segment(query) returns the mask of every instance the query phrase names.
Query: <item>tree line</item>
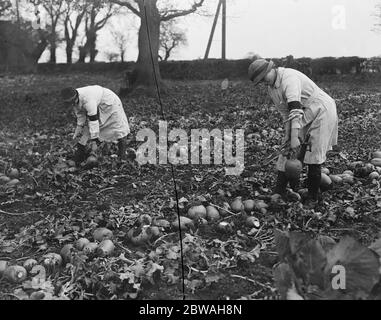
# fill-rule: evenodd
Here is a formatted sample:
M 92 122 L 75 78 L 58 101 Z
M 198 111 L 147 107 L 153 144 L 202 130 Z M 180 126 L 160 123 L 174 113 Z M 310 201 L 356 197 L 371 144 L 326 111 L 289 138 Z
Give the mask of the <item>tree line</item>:
M 124 19 L 131 19 L 132 14 L 138 17 L 140 21 L 140 25 L 138 33 L 138 44 L 139 54 L 134 73 L 134 82 L 146 85 L 152 85 L 152 77 L 151 54 L 152 54 L 157 75 L 160 82 L 160 72 L 158 66 L 158 60 L 168 60 L 175 48 L 186 43 L 186 34 L 177 24 L 178 18 L 196 12 L 203 5 L 204 0 L 190 0 L 184 1 L 184 8 L 178 8 L 170 1 L 144 0 L 13 0 L 0 0 L 0 20 L 10 20 L 21 29 L 27 30 L 31 33 L 38 34 L 37 42 L 46 47 L 40 54 L 41 55 L 45 49 L 49 50 L 49 62 L 53 64 L 57 63 L 57 48 L 63 43 L 66 54 L 66 63 L 72 64 L 75 49 L 79 52 L 77 62 L 95 62 L 98 53 L 97 44 L 99 33 L 105 26 L 109 24 L 112 17 L 120 16 Z M 128 31 L 122 28 L 114 27 L 111 31 L 112 39 L 118 49 L 118 53 L 109 53 L 110 61 L 116 59 L 116 54 L 123 62 L 129 43 Z

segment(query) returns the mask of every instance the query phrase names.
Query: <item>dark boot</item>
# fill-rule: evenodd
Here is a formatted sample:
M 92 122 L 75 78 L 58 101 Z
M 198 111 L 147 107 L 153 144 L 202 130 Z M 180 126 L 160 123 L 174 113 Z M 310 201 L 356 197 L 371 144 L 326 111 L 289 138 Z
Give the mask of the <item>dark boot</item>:
M 307 180 L 308 196 L 307 200 L 305 203 L 305 207 L 309 207 L 307 208 L 312 209 L 318 204 L 321 178 L 321 165 L 317 165 L 313 164 L 315 165 L 308 165 L 308 176 Z
M 288 182 L 285 172 L 278 171 L 278 174 L 275 188 L 274 192 L 277 194 L 281 195 L 282 197 L 286 194 L 286 190 Z
M 298 192 L 298 191 L 300 188 L 300 179 L 294 179 L 292 178 L 290 179 L 289 180 L 290 187 L 294 192 Z
M 120 138 L 118 142 L 118 155 L 121 161 L 122 160 L 126 160 L 127 155 L 126 157 L 127 143 L 126 138 Z
M 76 164 L 76 166 L 79 166 L 82 162 L 86 160 L 88 156 L 88 153 L 86 149 L 86 146 L 83 145 L 78 143 L 76 147 L 76 150 L 73 157 L 73 160 Z

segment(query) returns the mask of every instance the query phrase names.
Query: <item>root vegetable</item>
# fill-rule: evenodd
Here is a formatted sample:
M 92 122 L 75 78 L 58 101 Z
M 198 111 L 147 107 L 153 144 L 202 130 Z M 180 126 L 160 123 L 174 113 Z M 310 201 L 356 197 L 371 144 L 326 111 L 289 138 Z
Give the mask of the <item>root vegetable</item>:
M 41 291 L 37 291 L 39 292 L 33 292 L 30 296 L 30 300 L 43 300 L 45 297 L 45 293 Z
M 271 203 L 276 205 L 283 204 L 284 202 L 281 195 L 279 194 L 273 194 L 271 197 Z
M 170 222 L 164 219 L 158 219 L 160 220 L 155 220 L 153 224 L 155 226 L 163 228 L 169 228 L 170 226 Z
M 23 267 L 29 272 L 34 266 L 38 264 L 38 262 L 34 259 L 29 259 L 24 262 Z
M 150 233 L 151 233 L 153 238 L 156 238 L 160 236 L 161 234 L 160 228 L 157 226 L 151 226 L 150 229 Z
M 7 183 L 6 186 L 9 187 L 13 187 L 19 184 L 21 182 L 17 179 L 13 179 Z
M 343 175 L 349 175 L 354 176 L 354 172 L 350 170 L 347 170 L 343 172 Z
M 375 170 L 375 166 L 373 164 L 369 163 L 367 163 L 364 167 L 364 168 L 366 172 L 366 174 L 369 174 Z
M 220 219 L 220 215 L 218 210 L 214 207 L 213 206 L 209 206 L 206 208 L 207 214 L 207 220 L 211 221 L 215 221 L 219 219 Z
M 231 211 L 231 208 L 229 204 L 230 203 L 224 202 L 222 206 L 222 210 L 221 208 L 220 211 L 221 216 L 226 216 L 230 214 L 229 211 Z
M 186 217 L 182 216 L 180 216 L 180 222 L 177 218 L 176 220 L 172 222 L 172 226 L 177 229 L 179 228 L 179 221 L 180 223 L 181 229 L 184 230 L 192 229 L 194 228 L 194 224 L 192 220 Z
M 98 255 L 103 257 L 112 255 L 113 252 L 115 248 L 115 246 L 111 240 L 107 239 L 104 239 L 99 245 L 97 249 L 97 253 Z
M 24 267 L 15 265 L 16 266 L 10 266 L 6 268 L 3 275 L 5 279 L 6 279 L 11 282 L 15 283 L 19 283 L 23 282 L 26 278 L 27 276 L 27 272 L 25 268 Z
M 98 244 L 94 242 L 92 242 L 88 243 L 88 244 L 84 246 L 83 251 L 84 253 L 88 255 L 93 254 L 94 254 L 97 248 L 98 248 Z
M 329 176 L 324 173 L 321 173 L 321 179 L 320 186 L 324 189 L 328 189 L 332 183 L 332 182 Z
M 231 224 L 227 222 L 223 221 L 224 222 L 220 222 L 217 227 L 219 231 L 223 232 L 224 233 L 229 233 L 233 232 L 233 229 Z
M 74 247 L 72 244 L 67 244 L 61 249 L 60 254 L 64 262 L 67 263 L 71 261 L 72 260 Z
M 344 183 L 353 184 L 354 182 L 354 177 L 351 175 L 347 174 L 343 174 L 342 176 L 341 174 L 341 178 L 342 178 Z
M 327 168 L 323 168 L 322 167 L 321 172 L 327 175 L 330 175 L 330 170 Z
M 244 204 L 242 203 L 242 199 L 241 197 L 237 197 L 232 203 L 231 206 L 231 210 L 232 208 L 233 213 L 238 213 L 244 210 Z
M 10 182 L 12 180 L 8 177 L 3 175 L 4 176 L 0 176 L 0 182 L 1 186 L 2 184 L 6 184 Z
M 194 219 L 206 218 L 207 214 L 206 208 L 202 205 L 198 205 L 200 206 L 195 206 L 191 207 L 188 211 L 188 214 L 189 218 Z
M 363 161 L 356 161 L 351 163 L 350 162 L 349 167 L 352 171 L 353 170 L 357 167 L 362 167 L 364 165 Z
M 17 169 L 13 168 L 9 170 L 8 173 L 8 177 L 12 179 L 16 179 L 19 178 L 19 170 Z
M 110 230 L 106 228 L 97 228 L 93 233 L 93 237 L 95 241 L 101 242 L 106 239 L 112 239 L 113 235 L 113 232 Z
M 302 165 L 301 161 L 300 161 L 296 159 L 290 159 L 286 161 L 285 168 L 285 172 L 287 177 L 297 179 L 295 178 L 299 178 L 301 173 L 303 169 L 303 165 Z
M 207 225 L 208 223 L 208 221 L 207 220 L 202 218 L 202 219 L 199 220 L 200 225 Z
M 75 248 L 80 251 L 82 251 L 86 245 L 90 243 L 91 242 L 87 239 L 85 238 L 81 238 L 77 240 L 75 244 Z
M 141 245 L 147 243 L 151 238 L 152 234 L 148 231 L 149 227 L 148 226 L 144 226 L 146 227 L 136 228 L 130 229 L 127 234 L 127 238 L 134 244 L 137 245 Z
M 373 154 L 373 158 L 377 158 L 381 159 L 381 151 L 379 150 L 380 151 L 375 151 Z
M 152 220 L 151 216 L 147 214 L 144 214 L 138 218 L 138 220 L 141 226 L 142 225 L 151 225 L 152 221 Z
M 336 184 L 339 184 L 343 182 L 343 180 L 340 176 L 336 175 L 331 175 L 329 176 L 332 182 Z
M 47 268 L 51 268 L 60 267 L 62 264 L 62 256 L 56 253 L 48 253 L 41 258 L 43 259 L 42 264 Z
M 98 166 L 98 158 L 94 156 L 89 156 L 86 161 L 85 166 L 88 168 L 92 168 Z
M 269 206 L 262 200 L 258 200 L 260 201 L 256 201 L 255 204 L 255 208 L 260 211 L 262 211 L 262 209 L 268 209 Z
M 247 217 L 246 221 L 246 225 L 251 228 L 256 227 L 254 228 L 258 228 L 260 227 L 260 223 L 258 219 L 256 217 L 250 216 L 248 217 Z
M 267 214 L 267 212 L 268 212 L 266 208 L 261 208 L 260 211 L 263 215 Z
M 253 211 L 254 211 L 255 207 L 256 207 L 255 204 L 256 204 L 254 200 L 246 200 L 243 202 L 244 208 L 244 210 L 249 213 Z
M 371 162 L 371 164 L 375 165 L 373 166 L 381 167 L 381 158 L 374 158 Z
M 372 181 L 373 180 L 376 179 L 377 181 L 380 177 L 379 173 L 376 171 L 375 171 L 371 173 L 370 172 L 369 177 Z
M 0 260 L 0 279 L 2 275 L 9 265 L 8 261 L 6 261 Z

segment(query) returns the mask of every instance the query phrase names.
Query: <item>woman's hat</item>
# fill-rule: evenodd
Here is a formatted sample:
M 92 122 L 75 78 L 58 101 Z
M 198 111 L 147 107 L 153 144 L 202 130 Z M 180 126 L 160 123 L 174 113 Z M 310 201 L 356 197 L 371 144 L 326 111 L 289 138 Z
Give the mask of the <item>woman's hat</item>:
M 61 97 L 63 98 L 64 102 L 72 102 L 76 99 L 77 95 L 78 94 L 76 89 L 72 87 L 70 87 L 63 89 L 61 92 Z
M 272 61 L 268 61 L 264 59 L 258 59 L 256 60 L 250 64 L 248 74 L 249 75 L 249 79 L 253 82 L 255 86 L 259 83 L 274 66 L 274 62 Z

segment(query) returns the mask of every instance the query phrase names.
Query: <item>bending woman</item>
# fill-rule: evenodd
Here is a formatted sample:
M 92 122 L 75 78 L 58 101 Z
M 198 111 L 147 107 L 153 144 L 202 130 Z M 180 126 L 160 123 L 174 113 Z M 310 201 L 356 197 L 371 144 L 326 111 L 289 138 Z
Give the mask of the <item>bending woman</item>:
M 281 114 L 285 124 L 285 135 L 283 143 L 288 145 L 290 150 L 295 153 L 299 152 L 301 144 L 309 136 L 310 148 L 301 161 L 308 165 L 308 176 L 307 181 L 308 193 L 307 206 L 314 207 L 319 199 L 319 190 L 321 178 L 321 166 L 326 160 L 326 154 L 337 143 L 338 133 L 338 119 L 335 101 L 304 74 L 296 70 L 289 68 L 275 67 L 274 62 L 263 59 L 257 59 L 249 66 L 249 77 L 256 87 L 261 81 L 268 86 L 268 92 L 277 109 Z M 278 175 L 275 192 L 284 198 L 288 182 L 293 190 L 297 191 L 299 181 L 288 181 L 285 172 L 285 165 L 287 158 L 281 154 L 278 159 L 277 166 Z

